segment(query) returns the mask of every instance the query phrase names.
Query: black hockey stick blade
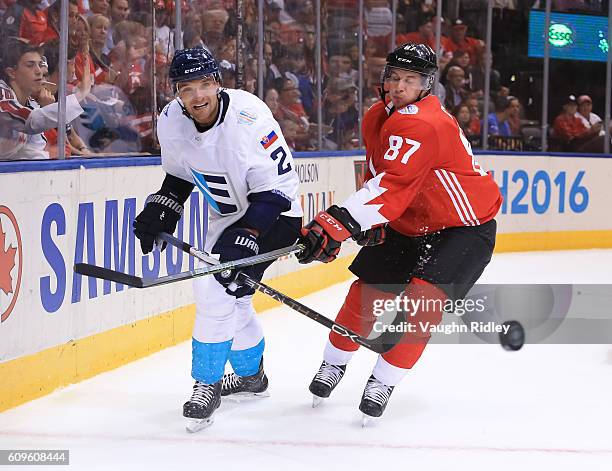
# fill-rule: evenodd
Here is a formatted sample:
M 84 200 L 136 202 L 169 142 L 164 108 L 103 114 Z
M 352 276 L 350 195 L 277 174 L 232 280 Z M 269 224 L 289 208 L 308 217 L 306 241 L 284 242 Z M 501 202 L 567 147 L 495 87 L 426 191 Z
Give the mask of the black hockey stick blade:
M 127 285 L 128 286 L 138 288 L 144 288 L 163 285 L 206 275 L 210 273 L 205 269 L 198 269 L 191 271 L 182 272 L 157 278 L 143 278 L 106 268 L 84 263 L 77 263 L 74 268 L 74 272 L 84 275 Z
M 79 274 L 83 275 L 115 282 L 118 283 L 137 288 L 141 288 L 145 287 L 143 282 L 146 281 L 141 278 L 136 276 L 116 271 L 106 268 L 84 263 L 77 263 L 74 267 L 74 271 Z

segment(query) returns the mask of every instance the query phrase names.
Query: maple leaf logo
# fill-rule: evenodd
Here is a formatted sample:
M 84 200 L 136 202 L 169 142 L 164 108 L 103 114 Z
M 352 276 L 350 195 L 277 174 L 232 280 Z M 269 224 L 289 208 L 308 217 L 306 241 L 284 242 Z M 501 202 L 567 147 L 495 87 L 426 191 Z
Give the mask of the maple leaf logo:
M 5 251 L 5 244 L 6 234 L 3 230 L 1 220 L 0 223 L 0 289 L 6 294 L 13 293 L 12 283 L 13 281 L 10 273 L 15 266 L 15 257 L 17 249 L 11 246 L 9 246 Z

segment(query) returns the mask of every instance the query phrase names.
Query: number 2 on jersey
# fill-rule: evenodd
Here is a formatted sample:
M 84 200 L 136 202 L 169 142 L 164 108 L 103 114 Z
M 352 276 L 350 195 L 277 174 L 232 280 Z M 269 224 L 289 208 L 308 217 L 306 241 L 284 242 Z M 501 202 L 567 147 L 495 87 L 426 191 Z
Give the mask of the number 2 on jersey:
M 280 156 L 280 160 L 278 163 L 278 176 L 283 175 L 291 171 L 291 165 L 289 162 L 285 162 L 287 155 L 287 153 L 282 146 L 277 147 L 271 154 L 272 160 L 277 161 Z
M 384 159 L 389 160 L 395 160 L 398 156 L 402 147 L 404 144 L 404 142 L 410 146 L 408 150 L 404 153 L 401 159 L 401 164 L 406 164 L 411 156 L 420 148 L 421 144 L 420 142 L 407 138 L 399 137 L 401 136 L 391 135 L 389 138 L 389 147 L 384 155 Z

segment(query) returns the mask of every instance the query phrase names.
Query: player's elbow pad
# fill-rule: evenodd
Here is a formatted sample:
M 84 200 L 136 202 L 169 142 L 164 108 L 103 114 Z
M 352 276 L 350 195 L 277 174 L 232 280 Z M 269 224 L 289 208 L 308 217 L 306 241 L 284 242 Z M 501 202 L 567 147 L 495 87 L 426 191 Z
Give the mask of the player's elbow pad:
M 277 190 L 272 190 L 263 192 L 249 194 L 247 197 L 250 203 L 245 215 L 241 218 L 240 223 L 241 226 L 255 229 L 259 231 L 260 235 L 264 235 L 273 225 L 279 217 L 281 213 L 288 211 L 291 207 L 291 200 L 288 196 Z
M 158 193 L 158 194 L 170 197 L 182 205 L 187 199 L 193 190 L 195 185 L 192 183 L 169 174 L 167 174 Z

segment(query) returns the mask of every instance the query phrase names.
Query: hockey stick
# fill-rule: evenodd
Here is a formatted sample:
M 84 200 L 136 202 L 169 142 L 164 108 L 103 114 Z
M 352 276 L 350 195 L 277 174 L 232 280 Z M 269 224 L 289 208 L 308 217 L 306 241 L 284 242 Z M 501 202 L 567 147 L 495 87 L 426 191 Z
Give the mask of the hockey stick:
M 279 257 L 289 255 L 304 249 L 303 245 L 297 244 L 284 248 L 234 261 L 220 263 L 213 257 L 168 234 L 162 234 L 159 238 L 209 264 L 209 266 L 158 278 L 143 278 L 99 266 L 82 263 L 75 264 L 74 271 L 79 274 L 99 278 L 137 288 L 144 288 L 166 284 L 243 267 L 278 259 Z
M 385 344 L 379 341 L 366 339 L 310 308 L 259 281 L 252 279 L 243 273 L 239 273 L 240 280 L 248 286 L 276 300 L 324 326 L 342 336 L 356 343 L 377 353 L 384 353 L 394 347 L 396 344 Z M 216 267 L 220 263 L 215 259 L 185 242 L 172 236 L 167 234 L 163 234 L 162 239 L 168 243 L 178 248 L 207 263 L 215 264 Z

